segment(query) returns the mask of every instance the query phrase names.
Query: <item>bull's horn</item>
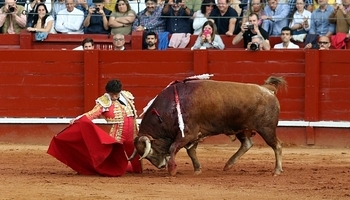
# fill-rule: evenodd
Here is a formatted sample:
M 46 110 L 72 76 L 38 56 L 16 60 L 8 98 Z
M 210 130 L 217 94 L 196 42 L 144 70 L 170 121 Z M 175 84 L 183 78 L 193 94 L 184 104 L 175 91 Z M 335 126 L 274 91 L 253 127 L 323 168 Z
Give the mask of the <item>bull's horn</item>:
M 141 136 L 139 140 L 139 141 L 144 142 L 145 142 L 146 147 L 145 148 L 144 154 L 142 156 L 139 160 L 143 159 L 143 158 L 147 157 L 151 150 L 151 144 L 150 139 L 146 136 Z
M 137 153 L 137 149 L 135 148 L 132 154 L 127 160 L 129 161 L 133 159 L 136 155 Z

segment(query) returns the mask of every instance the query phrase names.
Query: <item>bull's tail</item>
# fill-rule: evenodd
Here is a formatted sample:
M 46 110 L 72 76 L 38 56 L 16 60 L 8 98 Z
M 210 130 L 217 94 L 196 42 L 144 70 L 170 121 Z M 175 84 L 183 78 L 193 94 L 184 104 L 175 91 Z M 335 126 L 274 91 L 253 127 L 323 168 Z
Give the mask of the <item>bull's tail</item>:
M 284 88 L 282 89 L 287 90 L 287 83 L 283 77 L 270 76 L 266 81 L 265 79 L 265 84 L 264 86 L 269 89 L 273 91 L 274 91 L 275 95 L 276 94 L 279 88 Z

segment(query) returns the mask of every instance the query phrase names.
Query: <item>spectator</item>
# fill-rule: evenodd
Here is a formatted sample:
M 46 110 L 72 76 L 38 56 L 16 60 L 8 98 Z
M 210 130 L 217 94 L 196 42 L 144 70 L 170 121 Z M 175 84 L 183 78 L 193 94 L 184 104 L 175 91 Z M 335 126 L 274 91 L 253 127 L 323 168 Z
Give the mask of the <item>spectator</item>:
M 203 0 L 186 0 L 185 3 L 186 6 L 194 12 L 196 12 L 200 10 L 201 9 L 202 1 Z
M 334 6 L 338 5 L 336 4 L 341 4 L 342 2 L 342 0 L 328 0 L 328 4 Z M 313 0 L 313 11 L 314 11 L 319 8 L 320 5 L 319 0 Z
M 303 0 L 304 6 L 303 4 L 303 8 L 311 13 L 313 10 L 313 0 Z M 296 7 L 298 4 L 297 0 L 289 0 L 288 2 L 289 8 L 290 6 L 290 11 L 289 16 L 293 16 L 294 10 L 295 12 Z M 301 5 L 300 3 L 299 5 Z
M 44 0 L 31 0 L 25 5 L 25 9 L 27 13 L 27 27 L 31 27 L 34 25 L 32 24 L 35 13 L 36 7 L 39 3 L 44 3 L 48 11 L 47 14 L 51 13 L 51 0 L 48 0 L 47 2 Z
M 162 11 L 162 16 L 164 16 L 166 21 L 166 32 L 167 30 L 170 34 L 177 33 L 192 33 L 192 26 L 193 20 L 192 22 L 191 16 L 193 16 L 193 11 L 186 6 L 182 1 L 183 0 L 169 0 L 169 1 L 164 7 Z
M 75 0 L 75 7 L 80 10 L 84 12 L 84 14 L 87 14 L 89 7 L 91 7 L 93 4 L 92 0 Z
M 57 16 L 57 20 L 55 24 L 55 28 L 58 33 L 78 34 L 82 34 L 83 30 L 82 26 L 84 19 L 84 12 L 74 7 L 74 0 L 66 0 L 66 9 L 59 11 Z
M 274 45 L 274 49 L 285 49 L 283 48 L 292 49 L 299 49 L 299 46 L 295 44 L 290 41 L 292 37 L 292 29 L 289 27 L 283 27 L 281 31 L 281 37 L 282 43 L 276 44 Z
M 241 16 L 242 12 L 242 8 L 239 6 L 241 3 L 241 1 L 239 0 L 229 0 L 229 3 L 230 7 L 231 7 L 236 11 L 238 16 Z
M 113 38 L 113 48 L 114 50 L 118 50 L 120 51 L 125 50 L 124 43 L 125 45 L 125 38 L 123 34 L 119 33 L 118 33 L 114 35 Z
M 51 7 L 51 0 L 29 0 L 29 1 L 27 4 L 26 2 L 25 9 L 27 12 L 34 11 L 36 8 L 36 4 L 37 6 L 40 2 L 41 3 L 45 4 L 46 7 L 49 12 L 47 13 L 50 13 L 52 8 Z
M 94 49 L 94 43 L 93 39 L 89 38 L 85 38 L 78 47 L 77 47 L 72 50 L 85 50 Z
M 245 24 L 248 20 L 248 16 L 252 13 L 254 13 L 258 15 L 259 16 L 263 16 L 264 14 L 264 5 L 265 7 L 263 0 L 251 0 L 249 3 L 249 4 L 247 11 L 244 13 L 243 17 L 242 24 Z M 263 21 L 261 18 L 260 18 L 258 22 L 258 25 L 261 26 Z
M 309 31 L 311 22 L 311 12 L 305 9 L 305 0 L 296 0 L 296 5 L 293 9 L 291 22 L 289 26 L 292 30 L 292 34 L 294 35 L 305 34 Z
M 20 5 L 24 7 L 25 7 L 25 6 L 27 2 L 27 0 L 16 0 L 16 5 Z M 5 6 L 5 0 L 0 0 L 0 6 L 1 8 L 4 4 Z
M 234 34 L 236 34 L 235 29 L 236 24 L 238 15 L 237 12 L 233 8 L 228 5 L 229 1 L 230 0 L 218 0 L 217 8 L 212 11 L 210 15 L 210 20 L 212 20 L 216 25 L 218 30 L 218 34 L 224 34 L 230 36 Z
M 102 0 L 93 0 L 94 6 L 89 8 L 88 13 L 83 23 L 84 27 L 85 27 L 84 32 L 84 33 L 89 34 L 109 34 L 110 32 L 110 28 L 108 24 L 109 17 L 112 12 L 104 7 L 104 1 Z
M 315 44 L 309 43 L 303 48 L 308 49 L 314 49 L 325 50 L 329 50 L 331 43 L 330 45 L 330 41 L 329 37 L 325 36 L 320 36 L 319 39 L 318 44 Z
M 116 1 L 117 0 L 104 0 L 104 7 L 109 10 L 113 12 L 115 11 Z
M 193 17 L 194 17 L 193 23 L 193 27 L 194 31 L 193 33 L 194 35 L 198 35 L 201 33 L 203 25 L 208 19 L 213 9 L 217 8 L 216 3 L 215 5 L 215 0 L 203 0 L 200 10 L 194 13 Z
M 26 15 L 24 15 L 24 7 L 20 5 L 17 5 L 15 0 L 5 0 L 5 4 L 1 7 L 0 12 L 0 28 L 2 25 L 2 33 L 9 34 L 19 34 L 21 30 L 26 28 Z
M 52 7 L 52 11 L 51 14 L 54 19 L 55 23 L 57 20 L 57 15 L 59 11 L 64 10 L 66 9 L 65 0 L 55 0 Z
M 37 5 L 36 6 L 35 13 L 32 24 L 33 24 L 32 27 L 28 27 L 27 29 L 28 31 L 32 31 L 46 33 L 56 33 L 55 29 L 54 28 L 54 20 L 52 16 L 50 15 L 48 15 L 48 11 L 46 7 L 46 4 L 41 3 Z
M 335 31 L 335 24 L 331 24 L 328 19 L 331 14 L 334 10 L 333 6 L 328 5 L 328 0 L 318 0 L 319 6 L 319 8 L 312 12 L 311 19 L 310 29 L 305 41 L 306 44 L 310 43 L 315 44 L 317 37 L 321 36 L 325 36 L 330 37 Z
M 336 24 L 336 28 L 335 32 L 338 33 L 343 33 L 347 35 L 347 38 L 350 38 L 350 33 L 349 35 L 350 27 L 350 0 L 342 0 L 342 4 L 338 5 L 335 9 L 334 12 L 331 13 L 329 17 L 329 22 L 332 24 Z
M 197 39 L 194 45 L 191 49 L 202 49 L 211 48 L 223 50 L 225 47 L 225 46 L 220 36 L 220 35 L 217 34 L 217 29 L 216 31 L 215 25 L 212 21 L 208 21 L 203 24 L 201 33 L 197 38 Z
M 83 49 L 86 50 L 90 50 L 94 49 L 94 43 L 93 39 L 89 38 L 85 38 L 82 42 Z
M 253 35 L 251 42 L 250 41 L 247 45 L 247 49 L 245 50 L 250 50 L 254 51 L 267 50 L 265 49 L 264 49 L 262 43 L 264 42 L 264 38 L 263 37 L 259 35 L 255 35 L 254 37 Z
M 133 22 L 135 21 L 136 15 L 135 11 L 131 9 L 130 5 L 128 1 L 129 0 L 117 0 L 117 3 L 115 7 L 115 12 L 112 12 L 112 13 L 109 19 L 109 23 L 108 23 L 111 28 L 111 34 L 114 35 L 118 33 L 120 33 L 124 35 L 129 35 L 131 34 Z
M 233 45 L 237 45 L 243 38 L 244 40 L 244 48 L 247 48 L 248 43 L 251 42 L 253 36 L 258 35 L 262 37 L 264 39 L 261 44 L 263 45 L 261 47 L 265 50 L 270 50 L 270 46 L 269 37 L 268 33 L 260 26 L 258 25 L 258 21 L 259 19 L 257 14 L 253 13 L 251 13 L 248 17 L 248 25 L 247 23 L 242 25 L 241 30 L 241 32 L 234 37 L 233 42 L 232 40 Z
M 148 32 L 146 36 L 147 50 L 155 50 L 157 49 L 156 45 L 157 41 L 157 36 L 155 32 Z
M 241 0 L 241 4 L 239 5 L 242 9 L 242 10 L 241 14 L 246 13 L 249 8 L 249 7 L 251 0 Z
M 138 14 L 137 20 L 134 21 L 133 26 L 133 30 L 136 31 L 147 31 L 154 32 L 158 34 L 165 31 L 165 23 L 164 19 L 161 18 L 162 12 L 162 8 L 161 6 L 157 6 L 157 1 L 155 0 L 146 0 L 146 8 L 140 12 Z
M 278 2 L 278 0 L 268 0 L 267 3 L 269 5 L 264 8 L 265 15 L 264 15 L 260 17 L 264 20 L 263 22 L 263 26 L 262 26 L 269 34 L 270 35 L 275 36 L 279 36 L 281 33 L 281 29 L 286 26 L 288 26 L 289 7 L 288 4 L 283 4 Z

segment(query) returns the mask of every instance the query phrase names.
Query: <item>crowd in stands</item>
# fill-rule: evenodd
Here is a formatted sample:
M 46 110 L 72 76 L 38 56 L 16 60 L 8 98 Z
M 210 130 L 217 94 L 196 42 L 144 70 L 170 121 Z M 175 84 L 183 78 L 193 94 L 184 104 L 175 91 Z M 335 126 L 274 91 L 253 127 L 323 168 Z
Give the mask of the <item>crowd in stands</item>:
M 19 34 L 23 29 L 35 33 L 35 39 L 39 41 L 45 40 L 48 34 L 101 34 L 112 35 L 114 40 L 114 48 L 123 50 L 123 44 L 117 47 L 115 43 L 121 43 L 125 35 L 129 35 L 134 31 L 144 32 L 144 49 L 164 49 L 168 46 L 177 47 L 187 47 L 189 35 L 199 35 L 192 49 L 201 49 L 205 48 L 224 49 L 225 46 L 220 38 L 224 36 L 232 36 L 232 44 L 236 45 L 243 39 L 245 49 L 267 50 L 281 48 L 298 48 L 298 45 L 292 42 L 303 42 L 305 48 L 320 48 L 323 44 L 318 44 L 318 40 L 324 36 L 330 39 L 321 41 L 328 42 L 332 48 L 341 49 L 346 47 L 345 43 L 350 37 L 350 0 L 205 0 L 141 0 L 142 8 L 140 10 L 140 2 L 125 0 L 34 0 L 27 1 L 20 0 L 0 0 L 0 25 L 2 34 Z M 275 37 L 280 35 L 282 43 L 271 47 L 268 37 Z M 170 36 L 170 41 L 165 40 Z M 138 9 L 134 10 L 137 4 Z

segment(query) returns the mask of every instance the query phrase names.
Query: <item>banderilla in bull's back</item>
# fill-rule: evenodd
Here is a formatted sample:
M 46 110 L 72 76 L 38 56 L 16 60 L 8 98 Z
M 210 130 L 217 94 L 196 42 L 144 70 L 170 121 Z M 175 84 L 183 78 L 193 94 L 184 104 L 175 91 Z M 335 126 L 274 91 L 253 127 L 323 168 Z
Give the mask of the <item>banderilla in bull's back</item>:
M 193 79 L 174 83 L 169 85 L 154 99 L 145 113 L 140 125 L 138 136 L 134 140 L 135 149 L 134 156 L 137 152 L 141 157 L 141 159 L 145 158 L 158 168 L 163 168 L 167 167 L 170 174 L 175 175 L 177 170 L 175 160 L 176 153 L 185 146 L 188 155 L 192 160 L 195 174 L 201 174 L 201 167 L 196 154 L 196 149 L 200 140 L 206 137 L 216 135 L 223 133 L 232 137 L 236 136 L 241 143 L 240 148 L 229 159 L 224 166 L 224 170 L 229 170 L 239 158 L 253 146 L 252 136 L 256 133 L 260 135 L 264 140 L 273 150 L 275 154 L 275 168 L 272 174 L 277 175 L 283 171 L 282 166 L 282 144 L 276 135 L 276 130 L 279 118 L 280 106 L 276 94 L 279 88 L 287 85 L 286 81 L 281 77 L 270 76 L 263 85 L 207 80 L 197 80 Z

